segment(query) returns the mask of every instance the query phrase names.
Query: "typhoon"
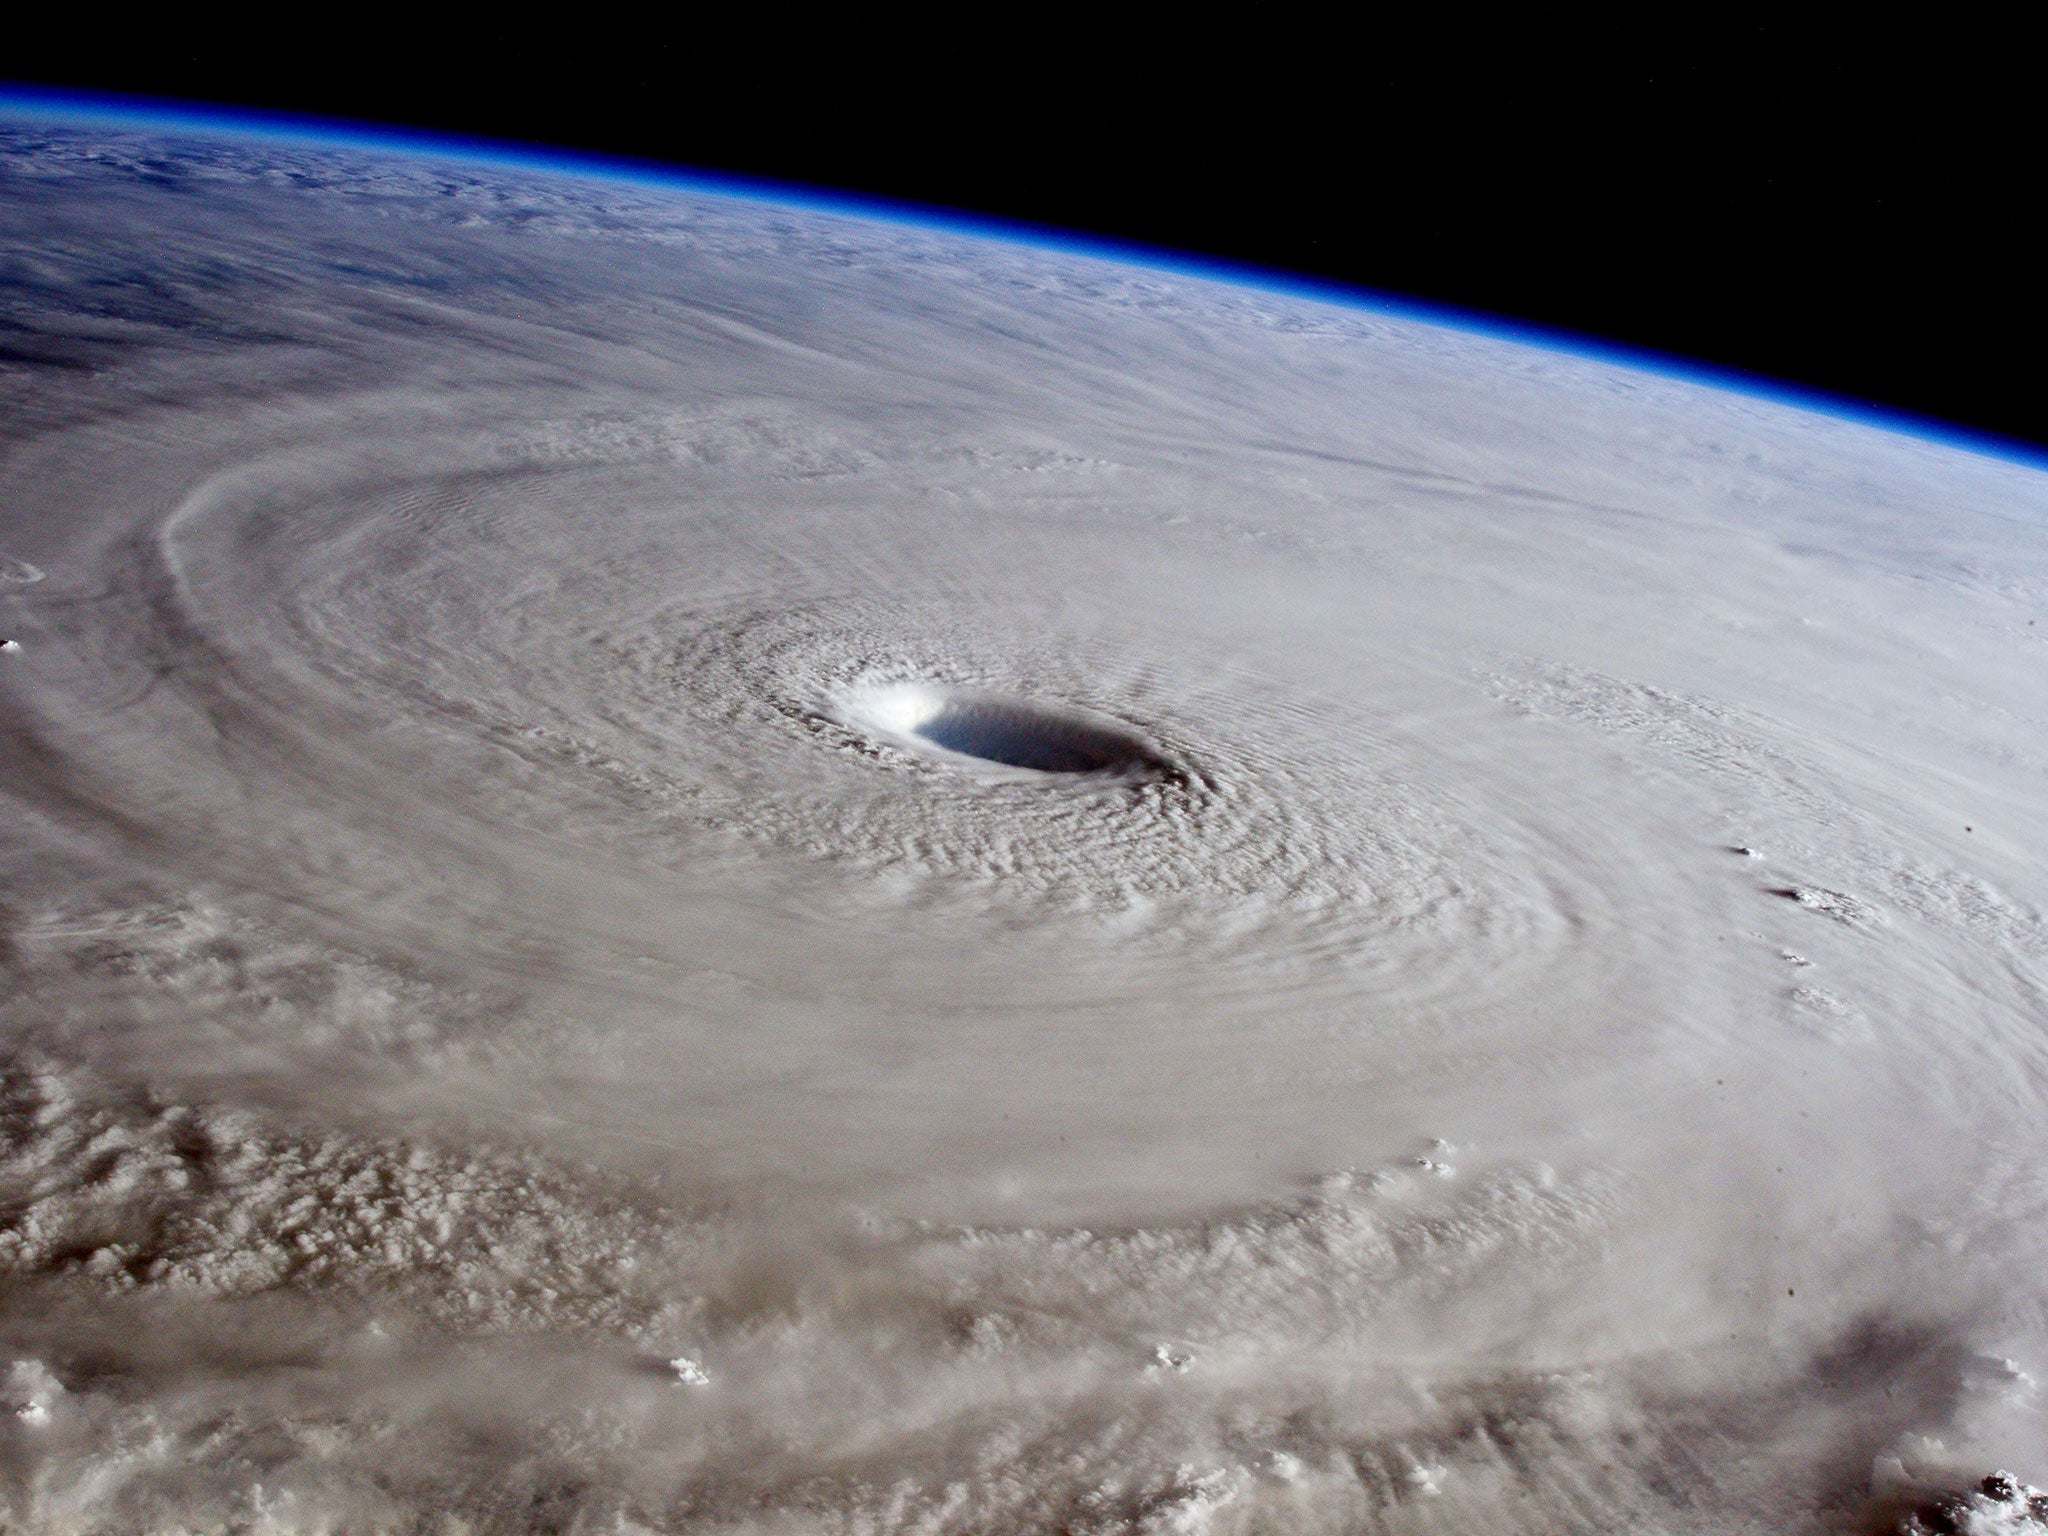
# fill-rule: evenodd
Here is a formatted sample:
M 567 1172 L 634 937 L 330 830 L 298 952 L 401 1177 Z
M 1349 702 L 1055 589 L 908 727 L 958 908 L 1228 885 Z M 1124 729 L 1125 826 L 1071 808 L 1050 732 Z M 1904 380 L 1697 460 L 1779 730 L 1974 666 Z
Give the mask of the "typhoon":
M 583 167 L 14 105 L 0 121 L 0 1528 L 18 1532 L 686 1532 L 793 1535 L 2048 1531 L 2048 878 L 2048 471 L 1958 440 L 1358 300 L 930 221 Z

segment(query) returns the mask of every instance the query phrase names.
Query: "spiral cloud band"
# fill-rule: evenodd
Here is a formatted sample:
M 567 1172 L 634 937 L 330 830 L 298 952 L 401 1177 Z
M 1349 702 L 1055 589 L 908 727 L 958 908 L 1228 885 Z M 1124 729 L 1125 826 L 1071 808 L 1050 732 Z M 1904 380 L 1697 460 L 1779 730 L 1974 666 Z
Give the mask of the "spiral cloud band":
M 0 1525 L 50 1531 L 1402 1532 L 2025 1530 L 2048 1472 L 2048 691 L 2048 477 L 2038 467 L 1637 368 L 1319 298 L 965 231 L 588 174 L 217 131 L 0 121 L 0 400 L 0 1331 Z

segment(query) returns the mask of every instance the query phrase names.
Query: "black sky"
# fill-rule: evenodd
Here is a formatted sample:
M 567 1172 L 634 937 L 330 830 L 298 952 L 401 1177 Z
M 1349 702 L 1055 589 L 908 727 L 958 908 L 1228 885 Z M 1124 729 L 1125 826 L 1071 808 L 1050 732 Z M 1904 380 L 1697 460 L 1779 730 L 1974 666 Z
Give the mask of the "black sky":
M 228 29 L 0 43 L 0 78 L 298 111 L 607 152 L 944 205 L 1341 280 L 1691 357 L 2048 446 L 2048 318 L 2035 225 L 2043 188 L 2043 99 L 2026 37 L 1955 27 L 1845 32 L 1726 10 L 1619 30 L 1563 30 L 1546 18 L 1503 26 L 1470 12 L 1393 25 L 1358 13 L 1339 28 L 1254 11 L 1166 29 L 1115 24 L 1092 12 L 958 12 L 887 31 L 863 15 L 824 24 L 766 10 L 713 35 L 693 16 L 621 33 L 601 16 L 552 15 L 546 29 L 362 28 L 270 46 Z

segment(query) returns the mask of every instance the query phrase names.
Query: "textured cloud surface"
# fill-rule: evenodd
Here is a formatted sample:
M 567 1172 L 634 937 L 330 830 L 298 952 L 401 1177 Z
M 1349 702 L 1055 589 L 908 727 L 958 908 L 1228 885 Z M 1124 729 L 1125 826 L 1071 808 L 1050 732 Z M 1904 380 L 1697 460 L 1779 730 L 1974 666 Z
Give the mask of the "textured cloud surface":
M 1814 1531 L 2029 1528 L 2025 1479 L 2048 1482 L 2048 877 L 2048 475 L 1938 443 L 1404 318 L 955 233 L 657 187 L 359 151 L 13 122 L 0 150 L 0 1231 L 0 1525 L 28 1530 L 961 1532 Z

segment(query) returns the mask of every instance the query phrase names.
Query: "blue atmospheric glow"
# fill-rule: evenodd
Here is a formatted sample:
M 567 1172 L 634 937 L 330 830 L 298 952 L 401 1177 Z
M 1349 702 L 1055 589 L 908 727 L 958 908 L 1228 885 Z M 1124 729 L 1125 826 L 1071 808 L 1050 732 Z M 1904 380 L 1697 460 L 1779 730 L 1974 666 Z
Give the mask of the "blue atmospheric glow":
M 1499 316 L 1248 264 L 1009 220 L 722 172 L 578 151 L 532 147 L 438 131 L 394 128 L 264 110 L 153 100 L 0 81 L 0 122 L 173 132 L 316 149 L 345 149 L 560 175 L 740 200 L 987 240 L 1311 301 L 1386 318 L 1414 321 L 1743 396 L 2038 469 L 2048 469 L 2048 450 L 1933 418 L 1715 365 Z

